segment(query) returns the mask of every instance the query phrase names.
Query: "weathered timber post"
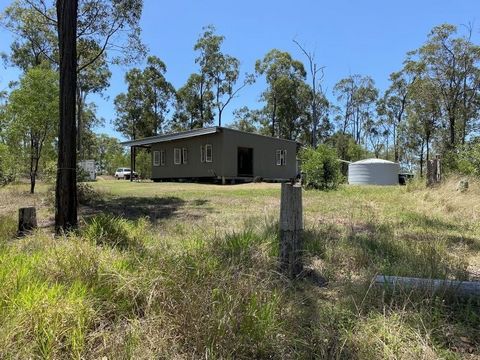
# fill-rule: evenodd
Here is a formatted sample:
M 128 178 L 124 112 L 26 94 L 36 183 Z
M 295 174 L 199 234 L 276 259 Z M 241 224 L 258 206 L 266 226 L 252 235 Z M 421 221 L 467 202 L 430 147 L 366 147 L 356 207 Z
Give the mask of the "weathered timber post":
M 427 187 L 431 187 L 440 183 L 441 179 L 441 165 L 440 156 L 438 155 L 437 154 L 435 159 L 428 160 L 427 165 Z
M 454 295 L 466 297 L 471 296 L 480 297 L 480 282 L 476 281 L 462 281 L 443 279 L 437 279 L 417 278 L 393 276 L 377 275 L 375 278 L 375 284 L 384 286 L 388 286 L 394 289 L 396 288 L 407 289 L 420 289 L 427 290 L 431 292 L 450 291 L 454 293 Z
M 302 189 L 300 185 L 293 185 L 290 183 L 282 183 L 281 188 L 280 230 L 280 270 L 290 278 L 295 278 L 303 271 L 302 252 L 303 213 L 302 204 Z
M 28 207 L 26 208 L 20 208 L 19 211 L 18 235 L 21 236 L 25 235 L 28 231 L 35 229 L 37 226 L 36 211 L 35 207 Z

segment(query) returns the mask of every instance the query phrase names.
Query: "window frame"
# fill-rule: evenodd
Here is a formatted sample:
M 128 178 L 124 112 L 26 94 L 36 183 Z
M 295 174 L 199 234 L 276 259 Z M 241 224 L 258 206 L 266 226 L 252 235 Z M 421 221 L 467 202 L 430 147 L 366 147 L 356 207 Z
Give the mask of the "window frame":
M 279 166 L 286 166 L 286 162 L 287 150 L 285 149 L 277 149 L 276 152 L 276 165 Z
M 210 163 L 214 162 L 213 161 L 213 148 L 212 144 L 206 144 L 205 147 L 205 162 Z M 208 149 L 210 149 L 210 158 L 208 155 Z
M 161 149 L 163 150 L 160 150 L 160 166 L 165 166 L 166 162 L 166 153 L 165 149 Z
M 174 165 L 181 165 L 182 163 L 182 149 L 180 148 L 174 148 Z
M 181 160 L 182 164 L 188 164 L 188 148 L 184 147 L 182 149 L 181 156 Z
M 153 152 L 153 166 L 157 167 L 160 166 L 160 151 L 156 150 L 154 151 Z

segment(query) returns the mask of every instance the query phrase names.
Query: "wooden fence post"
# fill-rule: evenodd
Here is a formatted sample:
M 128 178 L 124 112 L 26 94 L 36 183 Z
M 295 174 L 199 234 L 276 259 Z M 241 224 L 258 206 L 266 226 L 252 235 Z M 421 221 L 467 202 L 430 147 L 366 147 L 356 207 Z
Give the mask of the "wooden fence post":
M 20 207 L 19 212 L 18 235 L 21 236 L 25 235 L 28 231 L 35 229 L 37 226 L 36 211 L 35 207 L 28 207 L 26 208 L 21 208 Z
M 430 187 L 440 183 L 441 179 L 441 167 L 440 156 L 436 155 L 435 159 L 428 160 L 427 165 L 427 186 Z
M 293 185 L 290 183 L 282 183 L 281 188 L 280 230 L 280 270 L 290 278 L 295 278 L 303 271 L 302 252 L 303 213 L 302 204 L 302 189 L 300 185 Z

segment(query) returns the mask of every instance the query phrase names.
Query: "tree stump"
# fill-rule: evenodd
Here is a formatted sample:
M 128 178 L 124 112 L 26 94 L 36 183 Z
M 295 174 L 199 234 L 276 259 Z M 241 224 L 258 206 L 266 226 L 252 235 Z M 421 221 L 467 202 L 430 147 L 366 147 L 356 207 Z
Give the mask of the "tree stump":
M 280 230 L 280 270 L 291 279 L 295 278 L 303 271 L 302 250 L 303 216 L 302 205 L 302 189 L 300 185 L 293 185 L 289 183 L 282 183 L 281 188 Z
M 35 207 L 28 207 L 26 208 L 21 208 L 19 209 L 19 213 L 18 236 L 22 236 L 29 232 L 37 227 L 36 211 Z
M 469 183 L 468 180 L 464 179 L 461 179 L 457 185 L 457 191 L 460 191 L 462 193 L 467 191 L 469 187 Z

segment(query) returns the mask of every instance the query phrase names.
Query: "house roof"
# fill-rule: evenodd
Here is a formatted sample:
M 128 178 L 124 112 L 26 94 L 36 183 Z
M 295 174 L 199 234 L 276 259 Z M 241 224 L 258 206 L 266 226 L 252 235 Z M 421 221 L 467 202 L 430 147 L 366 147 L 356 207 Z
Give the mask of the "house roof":
M 123 142 L 122 141 L 121 145 L 128 146 L 140 146 L 151 145 L 151 144 L 164 142 L 194 137 L 215 133 L 221 130 L 217 127 L 211 127 L 209 128 L 204 128 L 191 130 L 175 133 L 155 136 L 143 138 L 138 140 L 134 140 Z
M 122 142 L 121 145 L 128 146 L 150 146 L 151 144 L 172 141 L 182 139 L 190 138 L 199 136 L 211 134 L 218 133 L 224 130 L 230 131 L 263 137 L 271 137 L 254 133 L 250 133 L 234 129 L 227 128 L 221 127 L 216 126 L 207 128 L 196 129 L 175 133 L 170 134 L 160 135 L 130 141 Z M 285 139 L 275 138 L 277 140 L 292 142 L 296 143 L 299 145 L 301 144 L 293 140 L 289 140 Z

